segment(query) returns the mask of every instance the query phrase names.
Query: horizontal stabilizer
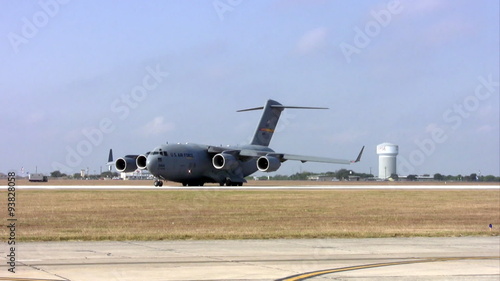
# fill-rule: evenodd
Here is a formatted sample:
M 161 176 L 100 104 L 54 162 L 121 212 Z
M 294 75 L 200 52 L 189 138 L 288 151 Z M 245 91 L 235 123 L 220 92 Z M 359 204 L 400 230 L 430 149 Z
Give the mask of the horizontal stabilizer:
M 285 106 L 276 101 L 272 100 L 268 100 L 265 106 L 251 108 L 239 110 L 236 112 L 243 112 L 257 110 L 263 110 L 261 118 L 252 140 L 250 144 L 255 145 L 268 146 L 275 131 L 276 126 L 279 119 L 282 111 L 285 109 L 329 109 L 324 107 L 314 107 L 292 106 Z
M 295 106 L 291 106 L 275 105 L 271 105 L 272 108 L 281 108 L 286 109 L 284 108 L 295 109 L 328 109 L 330 108 L 322 107 L 309 107 Z
M 236 111 L 238 112 L 252 111 L 254 110 L 261 110 L 265 107 L 254 107 L 256 108 L 252 108 L 240 110 Z
M 287 109 L 285 108 L 292 109 L 328 109 L 330 108 L 322 107 L 310 107 L 292 106 L 275 105 L 271 105 L 271 108 L 276 108 Z M 236 112 L 244 112 L 248 111 L 261 110 L 265 108 L 261 106 L 262 107 L 258 107 L 252 108 L 239 110 Z

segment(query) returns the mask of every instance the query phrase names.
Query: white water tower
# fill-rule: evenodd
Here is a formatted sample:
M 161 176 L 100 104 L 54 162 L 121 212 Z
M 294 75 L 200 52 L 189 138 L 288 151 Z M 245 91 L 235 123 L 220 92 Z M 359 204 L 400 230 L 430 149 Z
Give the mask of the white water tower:
M 377 146 L 377 153 L 379 156 L 379 178 L 384 179 L 388 178 L 393 174 L 397 174 L 396 165 L 396 157 L 398 154 L 398 145 L 393 144 L 389 143 L 382 143 Z

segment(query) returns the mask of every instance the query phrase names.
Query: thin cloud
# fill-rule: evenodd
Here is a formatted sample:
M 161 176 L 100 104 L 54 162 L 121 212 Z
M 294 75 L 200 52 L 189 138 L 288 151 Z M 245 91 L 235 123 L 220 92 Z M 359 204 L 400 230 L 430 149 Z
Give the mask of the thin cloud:
M 437 0 L 422 0 L 418 1 L 401 1 L 401 6 L 403 6 L 405 10 L 405 13 L 412 14 L 424 14 L 433 13 L 440 10 L 444 9 L 448 6 L 447 1 Z
M 340 132 L 332 135 L 328 137 L 328 139 L 331 143 L 338 144 L 350 143 L 354 143 L 365 137 L 367 134 L 366 132 L 354 130 L 351 129 L 351 130 Z
M 470 24 L 460 19 L 443 19 L 429 27 L 426 34 L 426 40 L 429 45 L 437 46 L 452 42 L 460 38 L 465 36 L 469 36 L 473 34 L 472 32 L 473 28 Z
M 144 125 L 139 131 L 142 135 L 149 136 L 155 136 L 159 135 L 164 134 L 175 129 L 175 124 L 171 122 L 165 122 L 165 121 L 164 117 L 160 116 L 158 116 L 153 119 Z
M 492 126 L 488 124 L 484 124 L 486 125 L 483 125 L 477 128 L 477 132 L 480 133 L 488 133 L 496 131 L 494 130 L 496 129 Z
M 307 32 L 299 39 L 296 49 L 297 49 L 298 53 L 303 54 L 311 53 L 320 49 L 326 46 L 326 41 L 328 33 L 327 29 L 323 27 L 318 28 L 314 29 Z

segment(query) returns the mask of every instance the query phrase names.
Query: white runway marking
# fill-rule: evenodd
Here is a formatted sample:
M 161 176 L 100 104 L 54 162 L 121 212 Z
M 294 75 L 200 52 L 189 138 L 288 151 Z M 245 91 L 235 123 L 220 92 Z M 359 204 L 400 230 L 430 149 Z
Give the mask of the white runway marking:
M 142 189 L 165 190 L 190 190 L 188 189 L 197 190 L 249 190 L 254 190 L 281 189 L 285 190 L 290 189 L 350 189 L 375 190 L 393 189 L 396 190 L 408 189 L 445 190 L 455 189 L 460 190 L 469 190 L 473 189 L 488 190 L 500 190 L 500 185 L 334 185 L 322 186 L 318 185 L 290 186 L 243 186 L 239 187 L 235 186 L 228 187 L 224 186 L 208 186 L 204 187 L 194 186 L 189 187 L 177 186 L 171 186 L 155 187 L 152 185 L 136 185 L 132 186 L 122 185 L 105 185 L 101 186 L 97 185 L 93 186 L 89 185 L 84 185 L 80 186 L 76 185 L 69 186 L 63 185 L 44 185 L 16 186 L 17 189 L 59 189 L 63 190 L 80 189 Z M 7 185 L 2 188 L 7 190 Z

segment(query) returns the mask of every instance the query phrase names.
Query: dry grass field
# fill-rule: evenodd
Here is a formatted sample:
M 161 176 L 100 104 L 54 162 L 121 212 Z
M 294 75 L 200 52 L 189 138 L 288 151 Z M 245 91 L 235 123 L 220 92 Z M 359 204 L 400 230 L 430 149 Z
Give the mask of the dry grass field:
M 350 190 L 225 190 L 211 189 L 189 190 L 159 190 L 138 188 L 130 190 L 18 190 L 16 195 L 17 241 L 103 240 L 157 240 L 180 239 L 267 239 L 271 238 L 362 237 L 492 235 L 500 235 L 500 190 Z M 0 239 L 8 237 L 7 228 L 0 228 Z M 0 194 L 5 202 L 7 195 L 4 189 Z M 2 217 L 5 224 L 7 211 L 5 206 Z M 494 226 L 491 232 L 488 227 L 490 223 Z

